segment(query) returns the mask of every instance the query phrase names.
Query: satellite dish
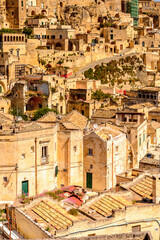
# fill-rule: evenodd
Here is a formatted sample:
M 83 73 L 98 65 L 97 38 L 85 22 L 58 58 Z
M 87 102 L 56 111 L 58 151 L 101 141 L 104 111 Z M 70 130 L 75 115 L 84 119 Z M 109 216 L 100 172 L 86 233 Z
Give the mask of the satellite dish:
M 97 123 L 96 125 L 95 123 L 93 126 L 94 129 L 97 129 L 98 127 Z
M 18 122 L 22 121 L 22 117 L 21 116 L 17 116 L 16 119 L 17 123 Z

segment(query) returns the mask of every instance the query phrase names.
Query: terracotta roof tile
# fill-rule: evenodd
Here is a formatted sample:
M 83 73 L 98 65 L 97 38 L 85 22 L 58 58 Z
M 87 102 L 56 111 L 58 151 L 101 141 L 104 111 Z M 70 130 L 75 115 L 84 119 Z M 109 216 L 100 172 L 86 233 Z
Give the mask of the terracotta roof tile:
M 130 189 L 139 195 L 144 198 L 152 199 L 153 183 L 153 181 L 151 177 L 147 176 L 146 175 L 143 179 L 134 185 L 135 186 L 130 187 Z
M 126 205 L 127 206 L 131 205 L 132 203 L 121 197 L 117 196 L 105 195 L 105 196 L 101 198 L 89 207 L 94 210 L 99 214 L 105 217 L 110 216 L 112 214 L 112 210 L 119 209 L 124 209 Z
M 58 230 L 63 229 L 67 229 L 67 227 L 73 224 L 73 221 L 75 221 L 79 220 L 75 217 L 71 215 L 65 210 L 59 206 L 55 204 L 50 201 L 42 201 L 37 205 L 32 208 L 32 210 L 33 212 L 38 215 L 38 219 L 46 222 L 50 224 L 53 228 Z

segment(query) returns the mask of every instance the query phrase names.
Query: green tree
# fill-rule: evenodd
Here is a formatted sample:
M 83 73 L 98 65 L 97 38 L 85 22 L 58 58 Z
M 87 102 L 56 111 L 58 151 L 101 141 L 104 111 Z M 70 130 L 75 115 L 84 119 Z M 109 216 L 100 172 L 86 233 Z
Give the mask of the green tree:
M 35 121 L 36 120 L 40 118 L 46 114 L 51 111 L 56 113 L 57 114 L 59 113 L 55 110 L 51 109 L 47 107 L 43 107 L 45 108 L 38 109 L 34 114 L 33 120 Z
M 33 30 L 32 28 L 24 27 L 23 29 L 23 33 L 29 37 L 31 34 L 32 36 Z
M 90 68 L 84 72 L 84 76 L 89 79 L 94 79 L 93 69 L 91 68 Z
M 131 2 L 127 1 L 127 13 L 131 13 Z

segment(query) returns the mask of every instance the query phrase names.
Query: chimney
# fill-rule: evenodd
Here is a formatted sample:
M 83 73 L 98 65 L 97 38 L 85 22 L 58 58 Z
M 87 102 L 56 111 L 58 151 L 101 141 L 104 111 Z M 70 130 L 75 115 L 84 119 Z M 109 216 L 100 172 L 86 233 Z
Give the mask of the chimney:
M 153 181 L 153 201 L 155 204 L 159 204 L 160 202 L 160 174 L 157 174 L 152 177 Z

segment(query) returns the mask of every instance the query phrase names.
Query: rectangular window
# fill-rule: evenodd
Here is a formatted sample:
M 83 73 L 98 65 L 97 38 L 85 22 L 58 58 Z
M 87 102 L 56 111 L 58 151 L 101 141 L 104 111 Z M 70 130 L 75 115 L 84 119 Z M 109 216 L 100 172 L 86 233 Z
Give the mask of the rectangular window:
M 62 39 L 62 35 L 60 35 L 60 39 Z
M 88 148 L 90 149 L 88 149 L 88 154 L 89 156 L 93 156 L 93 149 Z
M 141 225 L 137 225 L 132 227 L 132 231 L 133 233 L 140 232 L 141 232 Z
M 23 1 L 21 1 L 21 7 L 23 7 Z
M 35 152 L 34 151 L 34 146 L 31 146 L 31 153 Z
M 115 153 L 116 155 L 119 154 L 119 146 L 116 146 L 115 149 Z
M 139 146 L 141 146 L 141 137 L 139 137 Z
M 43 146 L 42 149 L 42 163 L 44 163 L 48 162 L 48 146 Z
M 110 34 L 110 39 L 113 40 L 113 34 Z
M 145 141 L 145 131 L 143 134 L 143 141 Z

